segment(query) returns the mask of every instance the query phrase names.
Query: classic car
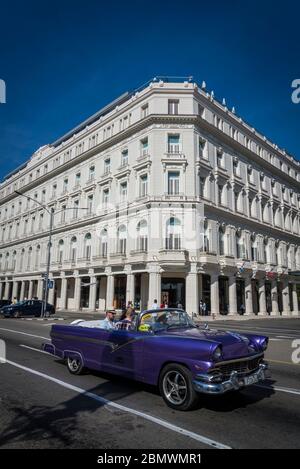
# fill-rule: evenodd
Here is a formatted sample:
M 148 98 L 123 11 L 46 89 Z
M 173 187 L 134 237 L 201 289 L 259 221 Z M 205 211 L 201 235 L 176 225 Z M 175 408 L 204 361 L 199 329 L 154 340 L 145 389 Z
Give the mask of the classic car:
M 18 318 L 22 316 L 32 316 L 39 317 L 41 314 L 43 302 L 39 300 L 24 300 L 26 301 L 21 301 L 15 304 L 8 305 L 1 308 L 1 314 L 5 317 L 11 317 Z M 55 309 L 53 305 L 47 303 L 46 312 L 47 315 L 51 314 L 51 315 L 55 313 Z
M 207 325 L 197 326 L 184 310 L 168 308 L 167 309 L 147 310 L 136 315 L 129 330 L 120 330 L 116 329 L 106 330 L 95 326 L 91 320 L 85 324 L 79 321 L 74 325 L 53 325 L 51 331 L 51 343 L 43 343 L 43 350 L 65 361 L 71 374 L 80 374 L 86 369 L 92 369 L 122 376 L 153 385 L 158 386 L 161 394 L 168 406 L 180 410 L 187 410 L 195 407 L 200 393 L 218 395 L 231 391 L 237 391 L 263 380 L 267 377 L 268 364 L 264 361 L 264 353 L 268 344 L 268 338 L 264 336 L 208 329 Z

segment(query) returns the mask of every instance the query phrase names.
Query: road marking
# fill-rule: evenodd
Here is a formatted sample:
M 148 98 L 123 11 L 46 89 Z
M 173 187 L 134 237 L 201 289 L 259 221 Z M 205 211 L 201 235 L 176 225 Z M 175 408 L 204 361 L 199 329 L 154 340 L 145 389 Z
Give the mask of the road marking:
M 269 338 L 269 341 L 280 341 L 283 339 L 275 338 Z
M 300 390 L 296 389 L 283 387 L 273 386 L 255 385 L 257 387 L 265 389 L 272 389 L 278 391 L 287 393 L 291 394 L 300 395 Z
M 44 327 L 48 327 L 56 324 L 54 323 L 50 323 L 46 324 L 41 325 Z
M 284 339 L 293 339 L 296 337 L 290 336 L 278 335 L 277 338 Z
M 32 347 L 22 344 L 20 344 L 20 347 L 26 348 L 37 352 L 53 356 L 53 355 L 43 350 L 42 350 Z
M 193 432 L 177 426 L 169 422 L 134 409 L 108 400 L 98 395 L 50 376 L 6 359 L 6 363 L 15 367 L 53 382 L 65 388 L 83 395 L 99 402 L 106 407 L 110 407 L 135 415 L 158 425 L 174 432 L 218 449 L 232 449 L 228 446 Z
M 267 358 L 267 361 L 270 362 L 276 363 L 289 365 L 294 366 L 299 366 L 299 364 L 290 362 L 283 361 L 271 359 Z
M 39 338 L 50 341 L 51 339 L 48 337 L 44 337 L 31 334 L 26 333 L 24 332 L 13 330 L 8 329 L 4 328 L 0 328 L 0 330 L 7 331 L 5 332 L 10 332 L 18 334 L 22 334 L 23 335 L 32 337 Z

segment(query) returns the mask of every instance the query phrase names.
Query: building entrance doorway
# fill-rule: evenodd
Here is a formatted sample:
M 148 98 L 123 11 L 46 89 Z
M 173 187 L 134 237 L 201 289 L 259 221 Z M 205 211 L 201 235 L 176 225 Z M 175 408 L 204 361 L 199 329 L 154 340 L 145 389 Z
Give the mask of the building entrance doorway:
M 174 308 L 178 307 L 178 304 L 181 304 L 184 309 L 185 307 L 185 279 L 179 278 L 161 278 L 161 304 L 166 302 L 168 306 Z

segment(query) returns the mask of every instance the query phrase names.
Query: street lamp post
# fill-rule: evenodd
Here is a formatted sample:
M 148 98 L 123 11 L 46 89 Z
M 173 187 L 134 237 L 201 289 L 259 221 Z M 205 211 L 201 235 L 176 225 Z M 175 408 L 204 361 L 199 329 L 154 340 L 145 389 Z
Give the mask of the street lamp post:
M 45 283 L 45 287 L 43 290 L 43 306 L 41 314 L 41 318 L 42 317 L 46 316 L 48 297 L 49 287 L 49 278 L 51 259 L 51 252 L 52 238 L 53 224 L 55 211 L 52 207 L 50 210 L 50 220 L 49 235 L 47 247 L 47 263 L 46 268 Z
M 56 211 L 52 206 L 50 209 L 45 205 L 29 196 L 25 195 L 20 192 L 15 190 L 14 192 L 18 195 L 24 197 L 28 200 L 32 200 L 33 201 L 45 209 L 49 213 L 50 217 L 50 221 L 48 237 L 47 252 L 47 256 L 46 271 L 44 279 L 45 279 L 45 285 L 43 291 L 43 296 L 41 316 L 42 317 L 46 316 L 49 288 L 49 279 L 51 260 L 51 255 L 52 239 L 54 219 L 54 215 L 63 211 L 61 210 Z M 89 210 L 89 207 L 67 207 L 64 209 L 75 210 L 73 209 L 79 210 L 77 209 L 84 210 Z

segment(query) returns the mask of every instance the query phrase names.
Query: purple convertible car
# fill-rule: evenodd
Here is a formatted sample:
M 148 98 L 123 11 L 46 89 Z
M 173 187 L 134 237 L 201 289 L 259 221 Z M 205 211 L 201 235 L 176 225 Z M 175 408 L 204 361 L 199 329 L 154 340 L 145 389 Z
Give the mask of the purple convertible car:
M 66 361 L 69 371 L 73 374 L 81 374 L 85 368 L 97 370 L 130 378 L 159 387 L 160 392 L 167 405 L 178 410 L 188 410 L 194 407 L 201 393 L 217 395 L 232 391 L 237 391 L 265 379 L 268 367 L 264 359 L 264 353 L 268 344 L 268 337 L 209 329 L 205 326 L 196 326 L 184 310 L 167 308 L 169 309 L 148 310 L 136 315 L 130 330 L 107 330 L 96 327 L 90 322 L 84 327 L 84 322 L 79 325 L 52 325 L 51 342 L 43 345 L 44 350 Z

